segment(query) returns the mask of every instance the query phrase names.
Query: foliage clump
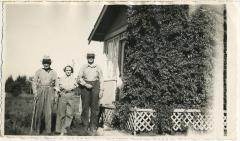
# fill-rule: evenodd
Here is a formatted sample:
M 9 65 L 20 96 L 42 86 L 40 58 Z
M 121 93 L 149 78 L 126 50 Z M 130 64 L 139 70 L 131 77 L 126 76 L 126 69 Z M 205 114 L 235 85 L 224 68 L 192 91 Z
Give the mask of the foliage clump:
M 21 76 L 19 75 L 16 79 L 15 81 L 12 76 L 9 76 L 6 81 L 5 84 L 5 92 L 9 93 L 14 96 L 18 96 L 23 93 L 31 94 L 32 92 L 32 87 L 31 80 L 28 80 L 26 76 Z
M 172 133 L 172 123 L 170 116 L 175 108 L 194 108 L 205 109 L 209 103 L 208 99 L 210 98 L 213 84 L 213 70 L 214 66 L 213 61 L 215 49 L 215 14 L 209 9 L 203 6 L 198 8 L 193 14 L 189 14 L 189 7 L 186 5 L 163 5 L 159 6 L 149 5 L 147 6 L 144 5 L 140 6 L 133 6 L 128 9 L 128 18 L 127 43 L 125 47 L 123 85 L 122 94 L 122 98 L 117 104 L 119 125 L 123 128 L 126 123 L 128 111 L 130 107 L 146 108 L 150 108 L 157 111 L 156 125 L 158 133 Z

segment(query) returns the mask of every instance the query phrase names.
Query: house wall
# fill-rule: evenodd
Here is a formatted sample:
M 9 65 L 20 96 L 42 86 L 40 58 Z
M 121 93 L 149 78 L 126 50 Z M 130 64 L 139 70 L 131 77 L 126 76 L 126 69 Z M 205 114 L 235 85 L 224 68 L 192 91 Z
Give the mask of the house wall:
M 105 34 L 104 48 L 104 52 L 107 56 L 107 60 L 106 64 L 107 64 L 110 71 L 108 79 L 106 83 L 105 82 L 106 86 L 110 87 L 112 88 L 105 91 L 107 97 L 111 97 L 111 98 L 110 102 L 115 100 L 115 90 L 117 87 L 118 67 L 117 62 L 118 64 L 119 44 L 120 40 L 125 37 L 120 33 L 124 33 L 125 30 L 126 31 L 127 22 L 126 7 L 122 9 L 113 23 L 109 28 L 106 35 Z M 223 60 L 223 52 L 224 48 L 223 39 L 224 32 L 223 27 L 224 20 L 223 19 L 223 14 L 224 6 L 222 5 L 189 5 L 189 15 L 191 15 L 201 6 L 207 7 L 217 14 L 216 19 L 217 24 L 215 28 L 216 28 L 216 35 L 215 39 L 216 45 L 216 53 L 214 75 L 215 75 L 214 86 L 212 96 L 213 94 L 213 106 L 216 107 L 212 110 L 216 111 L 223 112 L 222 108 L 216 108 L 218 107 L 222 107 L 223 105 Z M 108 81 L 111 80 L 113 81 Z M 221 122 L 223 121 L 218 121 Z
M 112 103 L 114 100 L 115 102 L 116 93 L 116 89 L 119 84 L 119 81 L 121 84 L 121 81 L 119 77 L 120 73 L 119 64 L 118 66 L 119 60 L 119 51 L 121 44 L 123 38 L 124 40 L 125 35 L 126 34 L 122 33 L 110 39 L 105 41 L 104 46 L 104 52 L 106 55 L 106 61 L 105 63 L 107 68 L 106 79 L 104 83 L 104 84 L 106 87 L 105 91 L 104 92 L 103 103 Z
M 112 104 L 115 100 L 116 83 L 116 80 L 105 80 L 104 83 L 104 93 L 102 99 L 100 101 L 101 104 Z
M 126 7 L 122 7 L 119 11 L 119 13 L 117 17 L 111 26 L 108 30 L 106 36 L 105 34 L 104 47 L 104 54 L 105 52 L 107 58 L 106 62 L 107 70 L 108 71 L 107 76 L 106 75 L 107 80 L 105 80 L 104 85 L 106 88 L 104 92 L 104 96 L 102 99 L 102 103 L 107 104 L 111 104 L 114 100 L 115 102 L 116 93 L 116 89 L 120 78 L 119 77 L 119 64 L 118 66 L 119 58 L 119 48 L 121 40 L 125 37 L 124 31 L 125 33 L 126 29 L 127 23 Z

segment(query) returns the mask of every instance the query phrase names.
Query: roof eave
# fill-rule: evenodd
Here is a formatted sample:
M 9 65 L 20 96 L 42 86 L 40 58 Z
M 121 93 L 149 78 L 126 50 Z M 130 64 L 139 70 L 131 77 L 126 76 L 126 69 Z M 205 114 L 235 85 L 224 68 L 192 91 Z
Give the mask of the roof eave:
M 104 5 L 104 6 L 94 26 L 94 27 L 91 32 L 88 38 L 88 43 L 89 45 L 91 41 L 99 25 L 102 20 L 103 17 L 107 10 L 108 6 L 109 5 Z

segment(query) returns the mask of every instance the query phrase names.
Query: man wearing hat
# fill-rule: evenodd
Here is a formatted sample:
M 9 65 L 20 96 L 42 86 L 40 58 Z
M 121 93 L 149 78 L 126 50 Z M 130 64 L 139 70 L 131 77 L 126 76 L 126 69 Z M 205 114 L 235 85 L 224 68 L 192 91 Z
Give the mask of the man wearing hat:
M 82 104 L 82 114 L 83 128 L 85 132 L 86 134 L 89 128 L 90 131 L 90 135 L 95 135 L 97 130 L 98 121 L 99 107 L 99 99 L 102 98 L 103 92 L 103 75 L 102 70 L 99 66 L 94 63 L 95 55 L 94 53 L 87 53 L 87 58 L 88 64 L 83 66 L 80 70 L 79 73 L 78 78 L 78 82 L 82 85 L 83 89 L 82 94 L 81 92 Z M 91 114 L 89 118 L 89 109 L 91 110 L 90 112 Z
M 35 110 L 36 109 L 34 117 L 33 128 L 36 132 L 38 134 L 40 134 L 40 129 L 43 126 L 45 127 L 45 129 L 46 133 L 50 135 L 51 134 L 52 114 L 52 109 L 54 98 L 55 93 L 54 90 L 55 84 L 57 81 L 57 73 L 50 67 L 51 63 L 51 60 L 49 56 L 44 56 L 44 59 L 43 57 L 42 62 L 43 68 L 40 69 L 36 71 L 33 82 L 33 89 L 34 97 L 36 101 L 35 106 L 36 106 Z M 42 120 L 44 120 L 44 122 L 45 126 L 41 123 L 43 123 Z

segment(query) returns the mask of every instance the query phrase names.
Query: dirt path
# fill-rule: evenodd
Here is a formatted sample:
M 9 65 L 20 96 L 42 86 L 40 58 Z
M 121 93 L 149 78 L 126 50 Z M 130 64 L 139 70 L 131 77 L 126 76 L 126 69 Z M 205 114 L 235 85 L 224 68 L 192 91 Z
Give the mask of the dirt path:
M 116 136 L 114 137 L 123 136 L 132 136 L 132 134 L 128 132 L 124 131 L 120 131 L 115 129 L 109 128 L 99 128 L 97 132 L 97 135 L 100 136 Z M 85 136 L 87 135 L 84 135 L 83 128 L 81 121 L 79 117 L 76 117 L 73 121 L 71 128 L 71 133 L 72 131 L 71 136 Z

